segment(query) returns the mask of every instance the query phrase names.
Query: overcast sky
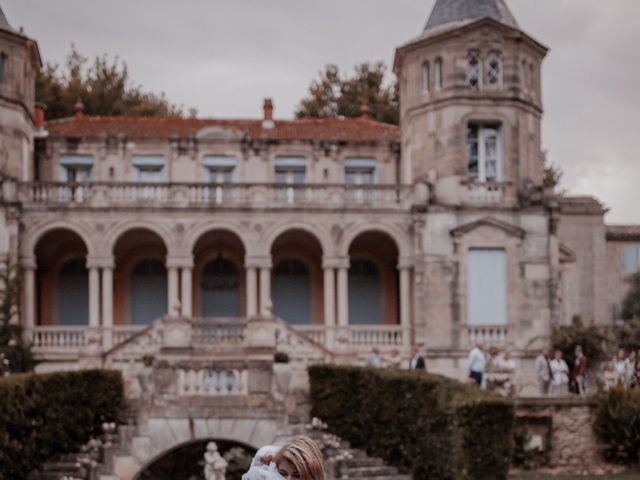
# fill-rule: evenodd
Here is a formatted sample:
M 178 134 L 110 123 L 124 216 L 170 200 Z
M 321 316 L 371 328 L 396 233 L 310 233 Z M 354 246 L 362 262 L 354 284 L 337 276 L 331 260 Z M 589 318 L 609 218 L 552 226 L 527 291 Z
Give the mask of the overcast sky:
M 381 61 L 392 64 L 394 49 L 420 33 L 435 0 L 9 0 L 0 0 L 10 23 L 38 41 L 44 61 L 63 63 L 72 43 L 86 56 L 108 53 L 127 61 L 132 78 L 148 91 L 165 92 L 171 102 L 197 108 L 200 116 L 231 117 L 260 117 L 262 98 L 273 96 L 277 118 L 292 117 L 297 104 L 325 64 L 334 63 L 347 70 L 360 61 Z M 640 223 L 640 9 L 640 0 L 507 0 L 522 29 L 552 49 L 543 66 L 543 88 L 545 109 L 543 147 L 548 153 L 548 160 L 564 169 L 563 185 L 572 194 L 597 195 L 611 210 L 606 219 L 611 223 Z

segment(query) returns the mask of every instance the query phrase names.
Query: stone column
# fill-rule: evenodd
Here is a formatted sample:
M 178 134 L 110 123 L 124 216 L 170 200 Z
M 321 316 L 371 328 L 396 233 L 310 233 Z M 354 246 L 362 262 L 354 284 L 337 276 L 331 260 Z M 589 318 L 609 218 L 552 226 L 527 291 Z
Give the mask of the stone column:
M 99 328 L 100 324 L 100 269 L 94 265 L 88 265 L 89 271 L 89 326 L 93 329 Z
M 260 268 L 260 314 L 263 316 L 272 316 L 273 305 L 271 295 L 271 266 L 264 266 Z
M 342 263 L 337 270 L 337 294 L 338 298 L 337 305 L 337 311 L 338 315 L 337 318 L 339 327 L 348 327 L 349 323 L 348 312 L 348 274 L 349 266 L 347 261 Z
M 192 317 L 192 280 L 193 270 L 191 266 L 183 266 L 181 273 L 181 297 L 182 315 L 185 317 Z
M 110 349 L 113 345 L 113 266 L 103 266 L 102 271 L 102 316 L 103 338 L 103 346 L 104 350 Z
M 257 294 L 257 270 L 255 267 L 247 265 L 246 268 L 246 316 L 250 318 L 257 315 L 257 305 L 258 301 Z
M 327 259 L 323 260 L 324 278 L 324 305 L 325 341 L 325 346 L 330 349 L 333 348 L 336 320 L 335 280 L 336 272 L 335 265 Z
M 35 324 L 37 304 L 35 283 L 37 265 L 34 257 L 29 259 L 26 259 L 21 262 L 24 273 L 24 295 L 23 299 L 24 309 L 24 327 L 29 340 L 33 337 L 33 331 Z
M 168 315 L 179 314 L 174 309 L 178 304 L 179 300 L 178 287 L 178 268 L 174 266 L 169 266 L 168 270 L 167 307 L 167 311 Z
M 403 346 L 408 348 L 410 345 L 411 323 L 411 304 L 410 300 L 411 296 L 411 279 L 410 275 L 411 271 L 410 266 L 403 264 L 398 267 L 400 271 L 400 321 L 402 329 L 402 340 Z

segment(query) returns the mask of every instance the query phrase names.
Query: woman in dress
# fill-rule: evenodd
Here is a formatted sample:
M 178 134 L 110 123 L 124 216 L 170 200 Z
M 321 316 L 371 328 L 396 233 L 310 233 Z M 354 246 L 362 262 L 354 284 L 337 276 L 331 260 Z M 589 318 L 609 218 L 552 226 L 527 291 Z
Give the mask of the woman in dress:
M 289 440 L 280 448 L 269 446 L 261 448 L 254 458 L 249 471 L 243 475 L 242 480 L 324 480 L 325 478 L 322 454 L 317 444 L 307 436 L 299 435 Z
M 550 361 L 550 365 L 552 374 L 552 379 L 550 387 L 550 395 L 568 395 L 569 373 L 569 369 L 567 363 L 563 360 L 561 351 L 556 349 L 554 359 Z

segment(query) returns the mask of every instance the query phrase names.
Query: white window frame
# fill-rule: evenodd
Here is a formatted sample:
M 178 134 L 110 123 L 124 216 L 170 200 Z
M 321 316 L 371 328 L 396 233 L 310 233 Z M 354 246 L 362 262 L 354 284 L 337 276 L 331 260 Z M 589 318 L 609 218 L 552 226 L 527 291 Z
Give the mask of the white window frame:
M 157 155 L 134 155 L 132 158 L 133 171 L 132 169 L 132 181 L 139 183 L 162 183 L 166 182 L 166 166 L 164 157 Z M 157 174 L 154 178 L 147 179 L 143 178 L 143 175 L 150 172 L 153 172 Z
M 421 68 L 422 78 L 422 92 L 427 94 L 430 90 L 430 65 L 428 61 L 424 61 L 422 64 L 422 70 Z
M 435 74 L 435 90 L 439 91 L 440 90 L 442 89 L 443 85 L 443 62 L 442 58 L 437 58 L 434 64 Z
M 307 177 L 307 163 L 305 157 L 289 156 L 279 156 L 275 158 L 274 165 L 274 180 L 278 173 L 286 173 L 286 178 L 284 184 L 294 184 L 298 185 L 306 183 Z M 295 182 L 295 173 L 300 173 L 303 172 L 303 182 Z
M 492 86 L 501 90 L 503 86 L 503 64 L 501 54 L 497 52 L 491 52 L 487 60 L 487 85 Z M 492 65 L 493 61 L 497 62 L 497 72 L 495 72 L 496 68 L 495 69 Z
M 345 184 L 356 185 L 370 185 L 368 184 L 363 182 L 363 175 L 366 174 L 371 175 L 371 185 L 375 185 L 378 181 L 377 174 L 378 176 L 377 161 L 372 158 L 357 158 L 353 157 L 351 158 L 346 158 L 344 171 L 345 177 Z M 346 180 L 349 174 L 354 174 L 356 175 L 354 183 L 350 183 Z
M 203 158 L 204 176 L 205 183 L 214 183 L 218 184 L 233 183 L 235 182 L 236 167 L 236 161 L 235 157 L 226 155 L 208 155 Z M 227 179 L 227 174 L 230 174 L 228 180 Z
M 475 181 L 482 183 L 489 182 L 495 182 L 499 183 L 504 181 L 504 150 L 502 129 L 500 125 L 494 124 L 471 123 L 468 125 L 468 133 L 472 128 L 477 128 L 477 135 L 476 140 L 478 144 L 478 170 L 477 177 L 472 177 L 469 170 L 469 179 Z M 486 143 L 488 136 L 495 134 L 497 143 L 496 148 L 496 179 L 487 179 L 487 164 L 488 160 L 486 150 Z M 470 166 L 470 149 L 469 147 L 470 137 L 469 132 L 467 138 L 467 165 Z
M 60 156 L 59 163 L 59 181 L 64 182 L 71 182 L 75 183 L 92 181 L 93 177 L 93 157 L 90 155 L 66 154 Z M 85 178 L 79 180 L 75 178 L 71 180 L 69 177 L 73 171 L 76 176 L 78 172 L 82 172 L 86 173 Z

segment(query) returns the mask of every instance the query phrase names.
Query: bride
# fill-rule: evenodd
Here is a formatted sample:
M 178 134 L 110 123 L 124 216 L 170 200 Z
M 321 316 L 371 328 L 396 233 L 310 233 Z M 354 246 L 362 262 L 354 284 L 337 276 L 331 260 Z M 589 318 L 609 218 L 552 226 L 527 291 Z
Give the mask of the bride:
M 322 455 L 318 446 L 313 440 L 306 436 L 301 435 L 293 438 L 286 442 L 282 447 L 266 446 L 258 450 L 251 464 L 249 471 L 242 476 L 242 480 L 325 480 Z

